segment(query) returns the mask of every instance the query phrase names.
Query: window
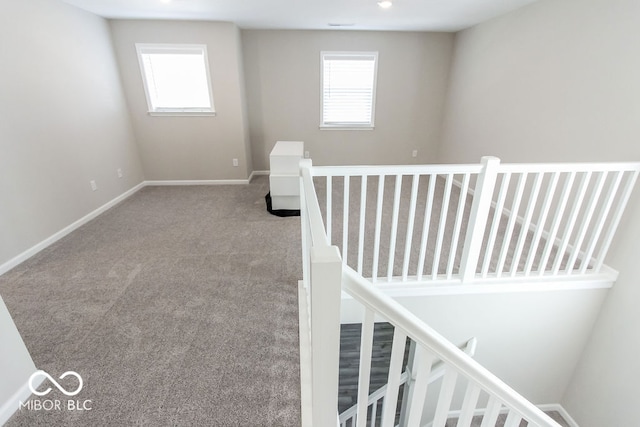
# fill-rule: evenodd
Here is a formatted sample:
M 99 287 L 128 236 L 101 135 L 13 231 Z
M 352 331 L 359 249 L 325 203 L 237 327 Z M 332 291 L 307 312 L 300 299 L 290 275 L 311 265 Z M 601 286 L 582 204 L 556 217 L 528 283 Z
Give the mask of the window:
M 374 124 L 375 89 L 378 52 L 321 52 L 322 99 L 321 112 L 321 128 L 335 128 L 372 129 Z
M 176 45 L 136 44 L 137 51 L 149 109 L 150 115 L 211 115 L 215 114 L 210 84 L 206 45 Z

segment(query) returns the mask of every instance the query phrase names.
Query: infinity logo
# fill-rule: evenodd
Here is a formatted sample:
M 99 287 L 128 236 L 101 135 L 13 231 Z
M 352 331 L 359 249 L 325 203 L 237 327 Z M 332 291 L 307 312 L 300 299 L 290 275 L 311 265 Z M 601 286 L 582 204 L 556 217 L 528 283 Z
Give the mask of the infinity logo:
M 73 391 L 68 391 L 63 388 L 59 383 L 46 372 L 41 370 L 38 370 L 31 375 L 28 382 L 30 390 L 32 391 L 32 393 L 38 396 L 43 396 L 47 394 L 51 391 L 51 387 L 41 392 L 36 390 L 36 389 L 33 385 L 33 381 L 36 376 L 41 375 L 47 378 L 64 394 L 68 396 L 74 396 L 78 394 L 81 390 L 83 386 L 83 381 L 81 376 L 76 372 L 72 371 L 68 371 L 62 374 L 58 379 L 62 379 L 70 375 L 76 377 L 78 380 L 79 384 L 77 389 Z

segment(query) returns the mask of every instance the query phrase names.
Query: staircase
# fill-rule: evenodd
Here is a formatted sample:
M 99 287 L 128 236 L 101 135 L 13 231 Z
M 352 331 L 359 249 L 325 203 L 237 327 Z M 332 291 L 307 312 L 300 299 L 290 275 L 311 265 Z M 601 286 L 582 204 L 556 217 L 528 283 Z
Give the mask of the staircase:
M 356 425 L 358 384 L 359 360 L 361 337 L 361 325 L 357 324 L 341 324 L 340 346 L 339 397 L 338 404 L 340 427 L 351 427 Z M 387 391 L 387 382 L 394 331 L 394 327 L 390 323 L 380 322 L 374 324 L 372 347 L 370 383 L 370 393 L 368 398 L 367 425 L 372 426 L 380 425 L 383 404 Z M 393 425 L 398 425 L 404 416 L 405 402 L 404 398 L 410 387 L 415 381 L 415 377 L 412 373 L 412 366 L 415 355 L 415 343 L 407 337 L 401 370 L 399 398 Z M 428 381 L 432 383 L 441 378 L 444 373 L 444 365 L 433 368 Z M 476 340 L 472 338 L 460 348 L 471 357 L 475 354 Z
M 343 421 L 354 415 L 357 404 L 359 361 L 361 337 L 361 324 L 341 324 L 340 338 L 338 408 L 342 425 Z M 371 369 L 369 393 L 369 405 L 378 404 L 385 392 L 394 331 L 394 326 L 386 322 L 379 322 L 374 324 L 372 347 Z M 406 382 L 407 375 L 406 371 L 412 348 L 411 340 L 406 341 L 402 365 L 403 379 L 402 384 Z M 405 388 L 401 388 L 401 396 Z M 402 396 L 398 399 L 402 402 Z

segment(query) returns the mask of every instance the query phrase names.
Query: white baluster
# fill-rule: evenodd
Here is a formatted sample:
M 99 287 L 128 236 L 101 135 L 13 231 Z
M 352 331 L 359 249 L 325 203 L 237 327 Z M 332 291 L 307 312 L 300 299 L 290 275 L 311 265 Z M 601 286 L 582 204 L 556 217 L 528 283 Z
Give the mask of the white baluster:
M 479 395 L 481 389 L 475 384 L 468 384 L 459 417 L 457 427 L 469 427 L 472 421 L 474 414 Z
M 464 214 L 464 210 L 468 193 L 469 182 L 470 174 L 464 174 L 463 181 L 461 187 L 453 233 L 446 273 L 447 279 L 451 279 L 459 240 L 462 221 Z
M 374 312 L 370 309 L 366 307 L 361 332 L 361 337 L 358 390 L 357 405 L 358 405 L 356 418 L 357 422 L 357 427 L 366 427 L 370 379 L 372 352 L 374 329 Z
M 409 213 L 406 235 L 404 256 L 403 261 L 402 278 L 403 282 L 407 280 L 411 251 L 414 224 L 415 218 L 418 188 L 420 175 L 414 173 L 413 177 L 411 191 Z
M 575 180 L 576 172 L 572 171 L 566 179 L 554 217 L 552 225 L 545 246 L 538 270 L 538 275 L 543 275 L 546 270 L 546 267 L 552 250 L 555 246 L 555 241 L 565 210 L 573 184 Z
M 373 403 L 372 407 L 371 426 L 374 427 L 375 427 L 376 423 L 377 412 L 378 408 L 378 400 L 377 400 Z
M 532 217 L 538 200 L 538 196 L 544 173 L 537 173 L 534 180 L 534 186 L 529 198 L 525 212 L 525 216 L 522 223 L 520 232 L 511 266 L 511 270 L 510 273 L 512 277 L 518 272 L 520 259 L 522 254 L 525 242 L 528 235 Z
M 390 242 L 387 275 L 387 281 L 390 282 L 393 276 L 394 263 L 395 259 L 395 251 L 397 235 L 397 231 L 399 218 L 399 212 L 402 181 L 402 175 L 396 175 L 393 209 L 392 218 Z
M 384 198 L 384 185 L 385 175 L 379 175 L 378 182 L 377 202 L 376 213 L 376 218 L 374 238 L 374 246 L 372 274 L 372 282 L 376 283 L 378 275 L 378 270 L 380 246 L 380 237 L 381 233 L 382 221 L 382 211 Z
M 428 239 L 430 230 L 430 225 L 432 213 L 435 188 L 437 177 L 437 175 L 433 174 L 429 176 L 429 182 L 427 198 L 425 206 L 425 211 L 422 230 L 422 236 L 420 246 L 417 275 L 417 280 L 422 280 L 424 269 L 424 265 L 426 256 Z
M 407 337 L 405 333 L 396 327 L 394 333 L 387 385 L 387 391 L 384 398 L 382 416 L 382 427 L 393 427 L 395 424 L 395 420 L 399 389 L 401 372 L 404 355 L 405 346 Z
M 504 237 L 496 270 L 497 277 L 501 277 L 503 272 L 507 254 L 508 254 L 508 250 L 511 244 L 511 240 L 516 221 L 517 221 L 518 213 L 528 174 L 525 172 L 520 175 L 518 182 L 514 199 L 512 205 L 506 232 Z
M 481 426 L 482 427 L 495 427 L 500 411 L 502 407 L 502 403 L 494 396 L 491 396 L 488 402 L 488 404 L 483 416 L 483 420 Z
M 607 253 L 623 214 L 639 174 L 638 170 L 632 172 L 627 180 L 625 187 L 621 195 L 618 205 L 610 223 L 610 225 L 605 235 L 601 249 L 596 259 L 597 259 L 593 270 L 598 273 L 603 265 L 604 259 Z
M 447 174 L 446 182 L 444 191 L 439 224 L 432 269 L 432 279 L 436 281 L 439 271 L 439 266 L 442 250 L 443 239 L 446 226 L 451 190 L 452 186 L 453 174 Z
M 407 427 L 414 426 L 419 426 L 422 415 L 424 405 L 429 381 L 429 377 L 434 359 L 433 354 L 427 351 L 420 345 L 416 345 L 416 349 L 414 363 L 414 368 L 417 372 L 416 379 L 410 389 L 408 400 L 409 398 L 408 415 L 406 425 Z
M 515 411 L 511 410 L 508 414 L 505 422 L 504 427 L 519 427 L 521 420 L 522 422 L 522 417 L 518 415 Z
M 444 376 L 440 391 L 440 393 L 433 422 L 433 427 L 444 427 L 448 416 L 458 374 L 455 370 L 448 366 L 446 367 Z
M 617 193 L 622 179 L 623 173 L 622 171 L 618 171 L 615 176 L 606 194 L 607 194 L 595 227 L 591 232 L 591 238 L 588 244 L 580 269 L 580 274 L 585 274 L 589 265 L 597 243 Z
M 499 192 L 498 199 L 494 213 L 492 224 L 483 262 L 481 273 L 483 278 L 487 277 L 490 264 L 500 223 L 502 218 L 504 205 L 509 186 L 511 175 L 511 173 L 505 173 L 503 176 Z
M 592 173 L 590 171 L 583 174 L 578 193 L 574 201 L 571 211 L 569 215 L 561 245 L 560 246 L 556 254 L 556 258 L 553 265 L 553 275 L 557 275 L 563 258 L 568 245 L 584 198 Z
M 587 232 L 594 212 L 598 204 L 599 198 L 607 176 L 607 172 L 600 172 L 597 180 L 595 188 L 591 193 L 590 199 L 587 205 L 587 209 L 583 217 L 571 255 L 565 271 L 569 275 L 573 274 L 573 270 L 580 252 L 580 250 Z M 583 259 L 583 263 L 588 263 L 589 259 Z
M 350 176 L 344 176 L 343 209 L 343 231 L 342 252 L 341 250 L 343 264 L 347 265 L 348 246 L 349 234 L 349 216 L 350 184 Z
M 538 219 L 534 235 L 530 246 L 526 264 L 525 265 L 525 275 L 529 275 L 536 257 L 538 248 L 547 218 L 550 207 L 555 194 L 555 190 L 559 179 L 559 172 L 555 172 L 552 177 L 547 189 L 541 210 Z
M 363 175 L 361 178 L 361 187 L 360 210 L 360 224 L 359 231 L 358 254 L 358 260 L 357 269 L 358 273 L 362 274 L 363 270 L 364 244 L 365 227 L 366 211 L 367 189 L 367 176 Z

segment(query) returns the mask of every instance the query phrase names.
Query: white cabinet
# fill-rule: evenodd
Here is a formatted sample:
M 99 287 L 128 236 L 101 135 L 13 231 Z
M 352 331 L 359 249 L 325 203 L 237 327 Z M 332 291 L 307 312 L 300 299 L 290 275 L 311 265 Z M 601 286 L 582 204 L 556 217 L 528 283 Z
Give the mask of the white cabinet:
M 299 183 L 299 162 L 303 158 L 304 148 L 304 143 L 301 141 L 278 141 L 274 147 L 270 154 L 270 191 L 273 210 L 285 209 L 296 210 L 300 210 Z

